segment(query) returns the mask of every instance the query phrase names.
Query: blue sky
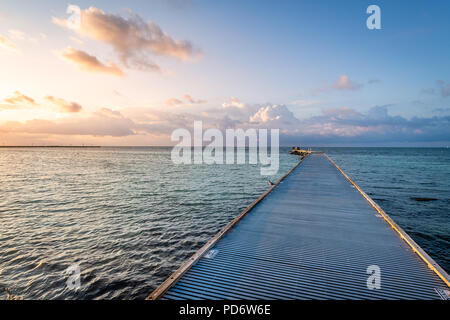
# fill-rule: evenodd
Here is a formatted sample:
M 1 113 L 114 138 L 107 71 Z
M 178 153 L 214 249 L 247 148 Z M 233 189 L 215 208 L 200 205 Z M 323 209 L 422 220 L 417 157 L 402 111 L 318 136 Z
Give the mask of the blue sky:
M 191 120 L 202 120 L 210 126 L 228 126 L 280 128 L 285 141 L 329 145 L 448 145 L 450 140 L 449 118 L 450 114 L 449 1 L 246 1 L 155 0 L 151 1 L 72 1 L 84 11 L 93 6 L 107 15 L 129 19 L 129 9 L 144 21 L 151 21 L 173 39 L 189 42 L 193 49 L 181 56 L 169 51 L 125 51 L 133 58 L 145 56 L 146 61 L 158 66 L 158 72 L 132 68 L 123 57 L 125 49 L 98 37 L 95 29 L 86 27 L 82 33 L 57 24 L 52 18 L 67 19 L 67 1 L 13 1 L 0 3 L 0 39 L 6 39 L 0 53 L 0 68 L 7 71 L 1 74 L 0 99 L 4 99 L 2 110 L 0 101 L 0 143 L 25 143 L 32 133 L 40 134 L 30 138 L 37 143 L 56 143 L 63 141 L 121 145 L 126 144 L 167 144 L 174 117 L 178 126 L 192 126 Z M 106 129 L 99 133 L 85 128 L 106 116 L 103 108 L 120 115 L 122 122 L 111 122 L 111 133 Z M 376 3 L 381 9 L 382 30 L 369 30 L 366 26 L 366 7 Z M 97 58 L 102 67 L 91 70 L 78 59 L 82 52 Z M 48 102 L 75 102 L 82 107 L 76 112 L 60 112 L 76 109 L 48 107 Z M 19 105 L 24 96 L 35 99 L 34 107 Z M 117 67 L 125 77 L 113 72 L 109 63 Z M 62 100 L 43 99 L 49 95 Z M 182 98 L 187 95 L 193 100 Z

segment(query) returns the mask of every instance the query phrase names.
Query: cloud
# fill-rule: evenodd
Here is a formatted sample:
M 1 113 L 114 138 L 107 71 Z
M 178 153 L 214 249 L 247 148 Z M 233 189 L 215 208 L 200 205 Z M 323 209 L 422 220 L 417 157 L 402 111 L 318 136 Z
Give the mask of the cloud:
M 100 9 L 93 7 L 80 11 L 80 24 L 79 28 L 71 28 L 81 36 L 90 38 L 109 45 L 113 48 L 122 64 L 128 68 L 149 71 L 161 71 L 160 67 L 150 60 L 150 55 L 169 56 L 181 60 L 186 60 L 195 58 L 199 53 L 189 41 L 183 41 L 174 39 L 163 31 L 158 25 L 150 21 L 146 22 L 138 15 L 131 12 L 129 17 L 125 18 L 119 15 L 106 13 Z M 53 22 L 67 28 L 71 27 L 67 20 L 64 20 L 53 17 Z
M 60 56 L 67 61 L 72 63 L 79 67 L 82 70 L 90 72 L 103 73 L 111 74 L 117 76 L 122 77 L 125 75 L 121 69 L 116 65 L 114 63 L 110 62 L 106 65 L 99 61 L 96 57 L 89 54 L 83 51 L 68 47 L 67 49 L 59 53 Z
M 389 105 L 377 105 L 364 112 L 347 107 L 323 109 L 321 114 L 298 120 L 285 105 L 267 103 L 250 105 L 240 102 L 242 106 L 220 107 L 209 110 L 201 115 L 188 113 L 176 113 L 160 111 L 149 108 L 131 108 L 120 111 L 103 108 L 89 114 L 77 114 L 56 120 L 35 119 L 24 123 L 10 122 L 0 124 L 0 131 L 13 134 L 60 135 L 108 137 L 155 137 L 170 144 L 170 136 L 173 130 L 180 128 L 191 130 L 195 120 L 203 120 L 203 129 L 214 128 L 221 130 L 229 128 L 253 128 L 280 129 L 280 141 L 282 145 L 292 145 L 355 144 L 359 145 L 374 144 L 380 145 L 393 143 L 402 144 L 418 142 L 426 145 L 437 142 L 450 142 L 450 115 L 427 117 L 417 117 L 407 118 L 389 113 Z M 62 136 L 59 141 L 67 141 Z
M 450 83 L 446 83 L 445 81 L 441 80 L 436 80 L 436 84 L 437 88 L 426 88 L 421 90 L 421 93 L 429 94 L 431 95 L 435 95 L 439 94 L 443 97 L 445 98 L 449 96 L 450 96 Z
M 204 112 L 209 117 L 221 117 L 235 123 L 240 123 L 244 121 L 248 121 L 250 117 L 255 114 L 258 110 L 260 106 L 258 105 L 253 105 L 247 104 L 241 101 L 235 97 L 231 97 L 230 100 L 223 103 L 221 108 L 212 108 Z
M 369 84 L 373 84 L 380 83 L 381 81 L 381 80 L 374 78 L 370 79 L 369 79 L 367 83 Z
M 343 74 L 345 75 L 341 75 L 336 81 L 333 87 L 339 90 L 359 90 L 362 86 L 362 85 L 355 83 L 349 79 L 348 75 Z
M 175 77 L 175 73 L 174 71 L 170 69 L 166 69 L 164 72 L 164 75 L 170 78 L 171 78 Z
M 12 122 L 7 122 L 0 126 L 0 131 L 18 133 L 41 134 L 64 135 L 80 135 L 103 136 L 111 136 L 118 137 L 132 135 L 136 133 L 131 129 L 136 125 L 133 121 L 123 116 L 119 112 L 104 108 L 97 111 L 86 118 L 66 118 L 58 120 L 45 120 L 37 119 L 24 122 L 26 123 Z
M 231 97 L 229 102 L 225 102 L 222 104 L 223 108 L 234 108 L 232 107 L 240 108 L 244 108 L 246 105 L 239 100 L 239 99 L 235 97 Z
M 76 37 L 72 36 L 70 36 L 69 39 L 75 42 L 80 45 L 83 45 L 84 43 L 82 40 Z
M 202 104 L 208 102 L 205 100 L 199 99 L 197 100 L 191 97 L 190 95 L 186 94 L 182 97 L 190 103 L 193 104 Z
M 260 108 L 254 115 L 249 118 L 249 122 L 254 123 L 261 123 L 276 122 L 281 125 L 286 124 L 290 124 L 295 117 L 291 111 L 284 105 L 270 105 L 270 104 Z
M 360 144 L 376 142 L 380 143 L 422 141 L 450 141 L 450 116 L 423 118 L 425 117 L 414 117 L 410 119 L 399 116 L 390 116 L 389 111 L 389 105 L 374 106 L 364 113 L 348 107 L 322 109 L 322 114 L 302 119 L 297 119 L 286 106 L 274 104 L 252 105 L 243 104 L 238 107 L 219 108 L 208 110 L 206 115 L 212 118 L 227 120 L 230 124 L 243 128 L 251 127 L 258 128 L 280 128 L 280 136 L 284 143 L 315 143 L 325 144 L 330 143 L 353 143 Z
M 39 103 L 34 99 L 24 94 L 19 91 L 15 91 L 12 95 L 8 97 L 3 100 L 4 103 L 0 104 L 0 110 L 13 109 L 21 109 L 33 107 L 34 108 L 47 108 L 49 107 L 48 103 L 56 107 L 57 112 L 74 113 L 82 111 L 82 106 L 75 102 L 67 102 L 66 100 L 52 96 L 47 96 L 43 99 L 45 103 L 41 102 Z
M 17 51 L 17 47 L 15 43 L 14 43 L 7 38 L 2 36 L 0 36 L 0 47 L 11 51 Z
M 166 100 L 166 105 L 171 106 L 180 105 L 178 104 L 183 104 L 183 101 L 180 100 L 176 98 L 171 98 Z
M 27 41 L 33 43 L 39 43 L 39 39 L 46 39 L 47 36 L 45 34 L 41 33 L 37 36 L 30 36 L 24 32 L 20 30 L 15 29 L 12 29 L 8 30 L 9 37 L 14 40 L 21 41 Z
M 313 100 L 299 99 L 301 100 L 296 100 L 290 103 L 293 105 L 299 106 L 302 107 L 309 107 L 315 105 L 321 104 L 322 102 L 323 101 Z
M 185 94 L 182 99 L 184 99 L 187 103 L 192 104 L 203 104 L 207 102 L 206 100 L 199 99 L 197 100 L 195 99 L 191 96 L 187 94 Z M 181 104 L 185 104 L 185 102 L 180 99 L 176 98 L 171 98 L 167 100 L 166 101 L 166 105 L 171 106 L 179 105 Z
M 441 113 L 448 113 L 450 112 L 450 108 L 436 108 L 432 110 L 434 111 L 432 112 Z
M 426 94 L 430 94 L 432 95 L 436 93 L 435 89 L 433 88 L 424 88 L 426 89 L 422 89 L 421 92 L 422 93 Z
M 45 99 L 59 108 L 59 110 L 63 112 L 74 113 L 78 112 L 82 110 L 82 106 L 79 104 L 75 102 L 68 102 L 63 99 L 54 97 L 55 96 L 46 96 Z
M 8 97 L 9 98 L 4 99 L 4 102 L 15 105 L 20 104 L 28 104 L 35 105 L 36 103 L 34 99 L 25 95 L 18 91 L 15 91 L 12 96 Z
M 440 90 L 441 95 L 442 97 L 446 97 L 450 96 L 450 83 L 446 83 L 442 80 L 437 80 L 436 82 Z
M 193 104 L 197 103 L 190 95 L 186 94 L 183 96 L 183 98 Z
M 311 94 L 315 95 L 334 91 L 338 90 L 339 91 L 355 91 L 360 90 L 363 86 L 363 85 L 355 82 L 350 79 L 348 75 L 344 74 L 338 77 L 338 78 L 332 85 L 328 84 L 321 87 L 315 88 L 311 90 Z
M 153 4 L 154 3 L 162 5 L 165 5 L 171 9 L 185 10 L 191 8 L 195 6 L 194 0 L 152 0 Z
M 24 40 L 26 36 L 26 35 L 23 31 L 12 29 L 8 31 L 9 34 L 12 39 L 20 40 Z
M 326 109 L 322 111 L 325 116 L 329 117 L 330 120 L 335 120 L 339 119 L 340 120 L 349 119 L 353 119 L 358 118 L 361 114 L 354 110 L 350 108 L 343 106 L 345 107 L 337 108 L 332 108 Z
M 322 140 L 323 142 L 334 141 L 351 142 L 363 144 L 367 142 L 379 142 L 383 143 L 396 141 L 397 142 L 424 141 L 450 141 L 450 117 L 430 117 L 428 118 L 416 117 L 409 119 L 399 116 L 390 116 L 388 110 L 388 106 L 374 106 L 365 114 L 361 113 L 349 108 L 341 108 L 324 110 L 323 115 L 312 117 L 306 120 L 301 121 L 298 125 L 302 128 L 301 132 L 304 139 L 308 139 L 316 141 Z

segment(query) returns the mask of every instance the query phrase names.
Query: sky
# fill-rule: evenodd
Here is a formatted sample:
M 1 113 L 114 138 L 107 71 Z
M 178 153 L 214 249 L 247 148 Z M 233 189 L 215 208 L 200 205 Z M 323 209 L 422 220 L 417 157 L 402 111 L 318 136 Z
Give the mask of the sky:
M 0 145 L 174 145 L 170 134 L 177 128 L 192 129 L 194 121 L 202 121 L 204 128 L 280 129 L 280 145 L 349 146 L 450 146 L 450 1 L 294 1 L 168 0 L 132 1 L 0 1 Z M 381 29 L 368 29 L 366 8 L 374 3 L 381 10 Z

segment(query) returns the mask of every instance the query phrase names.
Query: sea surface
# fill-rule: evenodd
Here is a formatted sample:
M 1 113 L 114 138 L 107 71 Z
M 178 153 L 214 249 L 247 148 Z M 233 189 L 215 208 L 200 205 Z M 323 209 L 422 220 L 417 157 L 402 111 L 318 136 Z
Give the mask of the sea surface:
M 0 299 L 6 298 L 7 294 L 24 299 L 143 299 L 209 239 L 268 188 L 268 180 L 276 181 L 298 162 L 298 158 L 288 154 L 289 147 L 280 149 L 280 169 L 277 175 L 272 177 L 261 176 L 259 165 L 176 165 L 171 162 L 169 147 L 103 148 L 0 148 Z M 326 151 L 347 174 L 357 183 L 427 252 L 446 270 L 450 272 L 450 148 L 314 148 Z M 69 290 L 67 268 L 78 264 L 81 273 L 79 290 Z M 432 198 L 436 200 L 424 201 L 417 198 Z

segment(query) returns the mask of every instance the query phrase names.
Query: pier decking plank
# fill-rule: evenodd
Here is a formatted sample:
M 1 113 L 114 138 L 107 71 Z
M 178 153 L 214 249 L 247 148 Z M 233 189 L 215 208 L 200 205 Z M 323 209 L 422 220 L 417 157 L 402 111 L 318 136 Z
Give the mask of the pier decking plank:
M 239 221 L 216 238 L 207 249 L 200 252 L 150 295 L 150 299 L 366 299 L 443 299 L 448 289 L 448 275 L 419 248 L 415 248 L 402 233 L 389 224 L 384 212 L 380 212 L 364 198 L 357 188 L 324 154 L 314 153 L 308 156 L 263 198 L 242 216 Z M 378 265 L 381 271 L 381 289 L 371 289 L 367 288 L 367 268 L 372 265 Z

